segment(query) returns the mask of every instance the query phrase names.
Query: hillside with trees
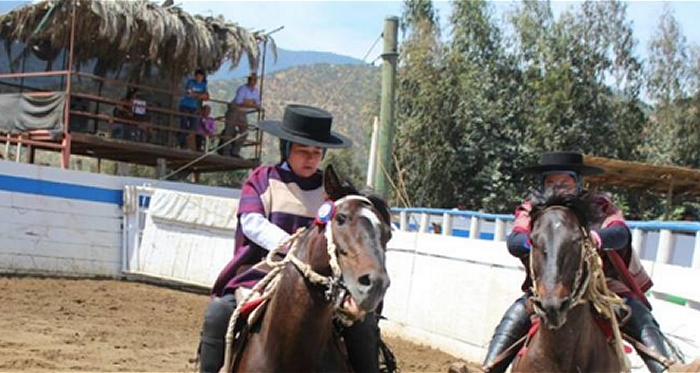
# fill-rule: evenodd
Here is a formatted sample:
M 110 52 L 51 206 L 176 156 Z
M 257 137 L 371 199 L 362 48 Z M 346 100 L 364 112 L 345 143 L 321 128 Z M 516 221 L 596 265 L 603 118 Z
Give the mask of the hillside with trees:
M 349 65 L 317 64 L 316 65 L 295 67 L 265 76 L 263 84 L 263 101 L 267 119 L 278 120 L 282 118 L 284 107 L 290 103 L 298 103 L 322 107 L 334 115 L 333 129 L 351 138 L 355 144 L 351 149 L 330 151 L 327 160 L 339 165 L 341 172 L 361 186 L 364 182 L 368 156 L 373 117 L 379 115 L 380 69 L 369 65 Z M 213 97 L 229 100 L 235 96 L 235 91 L 245 80 L 214 80 L 210 82 L 210 92 Z M 279 157 L 278 140 L 269 136 L 264 136 L 263 162 L 275 162 Z

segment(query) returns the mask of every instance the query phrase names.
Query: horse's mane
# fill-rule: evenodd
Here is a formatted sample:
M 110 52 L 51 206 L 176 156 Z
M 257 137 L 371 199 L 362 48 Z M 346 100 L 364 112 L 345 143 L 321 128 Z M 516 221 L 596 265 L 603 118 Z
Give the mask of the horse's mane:
M 554 189 L 550 189 L 544 193 L 536 192 L 531 193 L 530 201 L 532 205 L 532 209 L 530 214 L 531 218 L 531 225 L 539 218 L 548 207 L 559 206 L 567 208 L 573 212 L 577 217 L 582 226 L 589 228 L 591 223 L 599 220 L 600 212 L 594 207 L 593 198 L 593 193 L 576 194 L 574 193 L 565 193 L 560 190 Z

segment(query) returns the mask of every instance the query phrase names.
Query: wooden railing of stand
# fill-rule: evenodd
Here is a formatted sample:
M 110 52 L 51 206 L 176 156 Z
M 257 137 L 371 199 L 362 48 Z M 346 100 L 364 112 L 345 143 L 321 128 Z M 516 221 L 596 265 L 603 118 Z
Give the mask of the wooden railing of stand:
M 106 124 L 115 123 L 133 126 L 148 133 L 159 131 L 167 134 L 165 144 L 156 144 L 168 146 L 171 138 L 175 137 L 178 133 L 197 134 L 196 130 L 186 130 L 180 128 L 179 121 L 181 117 L 195 117 L 199 119 L 199 115 L 180 112 L 171 108 L 165 108 L 146 103 L 145 109 L 147 113 L 160 115 L 169 117 L 167 125 L 155 124 L 150 120 L 136 120 L 100 113 L 97 109 L 100 103 L 113 107 L 124 105 L 123 101 L 89 93 L 77 92 L 75 88 L 70 86 L 71 77 L 86 78 L 99 82 L 122 86 L 126 89 L 136 88 L 143 92 L 150 92 L 164 94 L 177 100 L 181 97 L 182 93 L 156 87 L 132 83 L 116 79 L 108 78 L 86 73 L 78 72 L 71 73 L 67 69 L 58 71 L 0 74 L 0 84 L 5 84 L 9 86 L 17 86 L 1 82 L 2 79 L 51 77 L 62 76 L 66 77 L 66 101 L 63 137 L 59 140 L 52 139 L 48 132 L 40 130 L 17 134 L 0 134 L 0 142 L 5 142 L 7 146 L 11 144 L 28 147 L 33 161 L 34 148 L 42 148 L 58 150 L 62 151 L 61 164 L 62 168 L 68 168 L 70 153 L 70 130 L 71 117 L 85 117 L 95 120 L 95 132 L 99 132 L 100 121 Z M 250 124 L 248 130 L 250 139 L 244 142 L 243 147 L 254 147 L 254 159 L 259 161 L 262 149 L 261 145 L 262 137 L 261 131 L 254 125 Z M 95 112 L 70 109 L 71 97 L 97 103 Z M 55 93 L 23 86 L 23 90 L 28 90 L 24 94 L 35 96 L 41 96 L 50 95 Z M 210 144 L 217 138 L 222 142 L 233 138 L 220 134 L 205 137 L 208 150 Z M 208 99 L 206 104 L 229 105 L 229 102 L 216 99 Z M 236 123 L 217 119 L 216 124 L 223 124 L 224 128 Z M 250 109 L 249 113 L 257 113 L 259 119 L 263 111 Z

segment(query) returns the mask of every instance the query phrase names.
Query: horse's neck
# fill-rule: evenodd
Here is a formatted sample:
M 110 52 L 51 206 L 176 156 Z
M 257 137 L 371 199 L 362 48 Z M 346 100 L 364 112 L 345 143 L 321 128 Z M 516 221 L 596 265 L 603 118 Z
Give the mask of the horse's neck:
M 557 361 L 561 363 L 563 367 L 570 367 L 575 368 L 576 362 L 581 360 L 580 355 L 592 350 L 584 348 L 593 340 L 594 333 L 598 332 L 593 316 L 590 310 L 589 304 L 584 303 L 570 310 L 565 323 L 559 329 L 551 330 L 542 323 L 538 332 L 542 350 L 553 356 L 553 361 Z
M 277 357 L 276 364 L 286 369 L 300 362 L 311 364 L 316 364 L 328 341 L 333 328 L 332 321 L 333 312 L 331 306 L 325 298 L 323 289 L 315 285 L 309 284 L 291 263 L 283 271 L 279 286 L 269 305 L 261 330 L 261 334 L 266 334 L 265 343 L 266 354 Z M 300 242 L 300 250 L 295 254 L 303 263 L 314 263 L 316 254 L 306 249 L 310 246 Z M 318 272 L 324 268 L 318 268 L 318 264 L 311 267 Z M 298 367 L 301 371 L 306 368 Z

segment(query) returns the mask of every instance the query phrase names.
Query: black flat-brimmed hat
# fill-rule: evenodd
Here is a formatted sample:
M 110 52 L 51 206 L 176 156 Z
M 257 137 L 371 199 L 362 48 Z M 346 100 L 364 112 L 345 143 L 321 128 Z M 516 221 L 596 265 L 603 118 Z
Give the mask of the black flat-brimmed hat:
M 258 127 L 262 130 L 274 136 L 299 144 L 309 146 L 314 146 L 324 148 L 346 148 L 352 146 L 352 141 L 348 138 L 338 133 L 331 131 L 331 126 L 333 118 L 330 113 L 322 109 L 310 106 L 294 104 L 291 104 L 286 106 L 282 121 L 267 120 L 258 122 Z
M 581 175 L 596 175 L 604 172 L 605 171 L 601 168 L 584 164 L 584 158 L 581 153 L 573 152 L 546 152 L 541 155 L 539 161 L 538 165 L 527 167 L 523 169 L 524 172 L 529 173 L 540 173 L 550 171 L 573 171 Z

